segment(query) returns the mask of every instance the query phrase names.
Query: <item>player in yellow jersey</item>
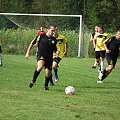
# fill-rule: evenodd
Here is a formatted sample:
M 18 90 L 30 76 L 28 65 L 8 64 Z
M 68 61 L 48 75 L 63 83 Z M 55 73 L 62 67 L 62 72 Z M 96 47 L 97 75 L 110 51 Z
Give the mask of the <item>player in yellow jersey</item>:
M 95 35 L 93 42 L 94 43 L 95 53 L 96 59 L 100 68 L 100 72 L 102 72 L 104 69 L 104 65 L 105 51 L 106 49 L 104 45 L 104 42 L 108 37 L 107 33 L 105 33 L 103 27 L 102 26 L 98 26 L 98 34 Z
M 61 60 L 63 57 L 64 56 L 68 55 L 67 54 L 68 48 L 68 43 L 66 37 L 62 35 L 58 34 L 58 31 L 56 26 L 56 30 L 53 35 L 56 39 L 57 41 L 57 46 L 56 44 L 57 48 L 57 49 L 59 53 L 57 57 L 55 56 L 57 55 L 53 54 L 53 63 L 52 67 L 54 71 L 55 82 L 58 82 L 59 79 L 58 74 L 58 65 Z M 51 75 L 50 84 L 53 85 L 54 85 L 52 80 L 52 76 Z

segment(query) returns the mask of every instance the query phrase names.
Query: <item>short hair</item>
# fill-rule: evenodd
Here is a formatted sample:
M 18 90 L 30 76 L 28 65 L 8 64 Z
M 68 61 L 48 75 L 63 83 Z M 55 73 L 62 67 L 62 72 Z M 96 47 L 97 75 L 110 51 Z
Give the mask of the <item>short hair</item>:
M 120 28 L 119 27 L 116 31 L 116 32 L 120 32 Z
M 52 27 L 57 28 L 57 25 L 53 24 L 51 24 L 47 27 L 50 29 Z
M 98 25 L 98 27 L 100 27 L 104 32 L 104 29 L 103 25 Z

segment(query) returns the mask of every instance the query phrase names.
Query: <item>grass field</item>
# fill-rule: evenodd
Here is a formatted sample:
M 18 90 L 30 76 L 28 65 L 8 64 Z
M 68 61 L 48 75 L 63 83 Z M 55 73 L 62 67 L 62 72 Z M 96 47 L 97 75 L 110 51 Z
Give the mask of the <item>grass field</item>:
M 95 59 L 86 58 L 82 59 L 76 58 L 65 58 L 61 61 L 59 69 L 59 73 L 60 79 L 59 83 L 56 83 L 55 86 L 50 86 L 50 91 L 45 91 L 43 86 L 44 82 L 44 68 L 37 80 L 37 82 L 31 90 L 28 86 L 29 81 L 30 82 L 33 75 L 33 72 L 36 66 L 36 61 L 34 56 L 31 56 L 27 62 L 22 55 L 3 55 L 3 67 L 0 66 L 0 120 L 120 120 L 120 60 L 118 60 L 116 67 L 108 77 L 103 84 L 98 84 L 96 83 L 98 75 L 97 69 L 92 69 L 91 67 Z M 69 86 L 70 85 L 75 87 L 76 91 L 74 95 L 65 95 L 64 91 L 65 87 Z

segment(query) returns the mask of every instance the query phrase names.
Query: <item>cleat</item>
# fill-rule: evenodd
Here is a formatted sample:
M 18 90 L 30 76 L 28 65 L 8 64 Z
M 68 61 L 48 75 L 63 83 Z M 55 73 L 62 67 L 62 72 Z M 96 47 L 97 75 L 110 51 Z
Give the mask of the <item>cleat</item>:
M 92 68 L 96 68 L 96 66 L 92 66 Z
M 60 79 L 55 79 L 56 84 L 59 80 Z
M 54 83 L 50 83 L 50 86 L 54 86 Z
M 104 82 L 100 80 L 98 80 L 97 83 L 101 83 L 100 84 Z
M 98 78 L 100 79 L 98 80 L 102 80 L 102 78 L 103 74 L 100 70 L 99 74 Z
M 34 81 L 30 82 L 29 87 L 32 88 L 34 84 L 33 82 Z
M 45 90 L 49 90 L 49 87 L 47 86 L 45 86 Z

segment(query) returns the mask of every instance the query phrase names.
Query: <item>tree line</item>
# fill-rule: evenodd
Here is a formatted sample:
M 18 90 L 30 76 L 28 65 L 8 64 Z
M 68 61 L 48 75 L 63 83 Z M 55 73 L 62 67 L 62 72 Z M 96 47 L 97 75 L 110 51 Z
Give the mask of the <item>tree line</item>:
M 22 13 L 30 13 L 49 14 L 55 14 L 82 15 L 83 17 L 83 23 L 88 27 L 86 28 L 92 29 L 95 27 L 93 26 L 100 24 L 104 26 L 106 30 L 111 32 L 115 30 L 115 29 L 119 27 L 120 17 L 120 0 L 78 0 L 0 0 L 0 12 Z M 75 29 L 77 25 L 78 27 L 79 25 L 79 21 L 77 18 L 75 19 L 71 17 L 72 18 L 65 19 L 67 18 L 56 18 L 58 19 L 52 18 L 50 18 L 46 21 L 53 22 L 57 21 L 57 24 L 59 21 L 59 25 L 61 25 L 65 28 Z M 9 27 L 7 28 L 15 27 L 9 20 L 5 19 L 5 17 L 0 16 L 1 17 L 0 22 L 0 28 L 4 28 Z M 45 21 L 44 17 L 40 17 L 40 18 L 42 22 L 41 24 L 43 24 Z M 29 19 L 28 22 L 29 24 Z

